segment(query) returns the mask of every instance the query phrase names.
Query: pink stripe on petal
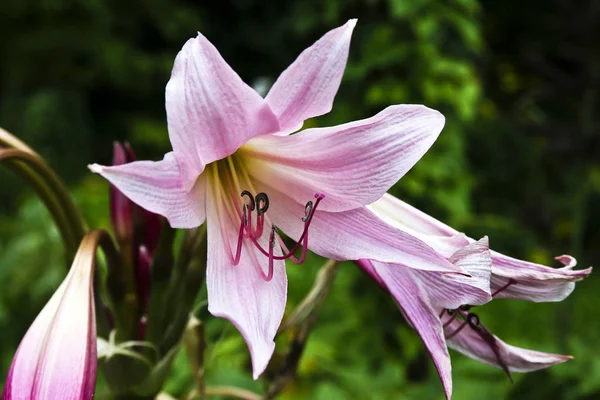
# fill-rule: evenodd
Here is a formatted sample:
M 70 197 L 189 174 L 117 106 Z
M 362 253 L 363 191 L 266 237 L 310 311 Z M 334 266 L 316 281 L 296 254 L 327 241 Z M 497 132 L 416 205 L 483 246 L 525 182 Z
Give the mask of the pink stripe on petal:
M 91 171 L 100 174 L 130 199 L 143 208 L 166 217 L 173 228 L 192 228 L 201 225 L 205 219 L 205 174 L 200 175 L 196 180 L 190 191 L 184 189 L 181 178 L 179 165 L 172 153 L 167 153 L 163 160 L 157 162 L 147 161 L 138 161 L 118 166 L 107 167 L 94 164 L 89 167 Z
M 298 57 L 279 77 L 267 95 L 266 100 L 270 105 L 273 111 L 278 117 L 282 130 L 289 133 L 290 129 L 299 129 L 299 125 L 306 119 L 327 113 L 331 110 L 333 101 L 341 82 L 348 56 L 352 32 L 356 24 L 356 19 L 351 19 L 344 25 L 330 31 L 311 46 L 303 51 Z
M 242 148 L 243 154 L 248 156 L 247 167 L 254 178 L 285 193 L 300 202 L 310 199 L 317 192 L 325 194 L 326 199 L 320 207 L 326 211 L 345 211 L 369 204 L 377 200 L 421 158 L 434 142 L 444 126 L 444 118 L 439 112 L 420 105 L 400 105 L 389 107 L 371 118 L 328 128 L 307 129 L 291 136 L 263 136 L 255 138 Z

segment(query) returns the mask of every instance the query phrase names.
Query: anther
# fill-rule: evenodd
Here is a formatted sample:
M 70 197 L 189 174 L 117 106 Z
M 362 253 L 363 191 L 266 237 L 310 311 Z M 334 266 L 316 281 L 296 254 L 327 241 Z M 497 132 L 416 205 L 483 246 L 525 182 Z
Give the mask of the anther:
M 478 331 L 480 330 L 480 322 L 479 318 L 476 314 L 472 313 L 469 313 L 466 318 L 467 322 L 469 325 L 473 330 Z
M 245 190 L 241 192 L 241 197 L 247 196 L 248 197 L 250 201 L 249 205 L 250 211 L 253 211 L 255 208 L 255 200 L 251 193 L 247 190 Z
M 247 204 L 244 204 L 242 208 L 243 216 L 243 222 L 245 227 L 248 227 L 248 221 L 247 208 Z
M 305 215 L 300 219 L 304 222 L 307 222 L 312 212 L 313 208 L 313 203 L 312 201 L 308 201 L 305 206 Z
M 267 195 L 263 192 L 257 194 L 255 198 L 257 210 L 257 215 L 259 216 L 263 214 L 268 210 L 269 206 L 269 199 Z M 261 204 L 262 201 L 262 206 Z

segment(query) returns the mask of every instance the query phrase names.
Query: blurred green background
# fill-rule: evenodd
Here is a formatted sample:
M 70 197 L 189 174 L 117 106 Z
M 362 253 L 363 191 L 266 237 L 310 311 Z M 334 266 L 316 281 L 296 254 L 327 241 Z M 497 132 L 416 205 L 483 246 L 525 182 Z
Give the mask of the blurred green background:
M 219 1 L 113 0 L 3 0 L 0 16 L 0 125 L 36 148 L 69 184 L 90 225 L 108 227 L 107 183 L 86 170 L 88 162 L 110 163 L 113 140 L 129 140 L 141 158 L 158 159 L 169 149 L 164 108 L 164 90 L 177 50 L 199 30 L 208 37 L 246 82 L 267 88 L 296 55 L 330 29 L 357 17 L 347 70 L 331 114 L 308 122 L 308 126 L 327 126 L 370 116 L 393 103 L 422 103 L 444 112 L 448 125 L 434 146 L 418 165 L 394 187 L 393 193 L 474 237 L 489 235 L 493 248 L 529 260 L 554 265 L 553 256 L 568 253 L 577 257 L 581 268 L 594 264 L 600 254 L 600 45 L 600 3 L 596 1 L 542 0 L 471 1 L 467 0 L 312 0 L 271 2 L 254 0 Z M 286 399 L 443 399 L 442 389 L 428 354 L 393 302 L 351 264 L 343 265 L 309 342 L 296 382 L 281 396 Z M 538 350 L 573 354 L 576 360 L 543 371 L 517 376 L 512 386 L 502 372 L 452 352 L 455 399 L 600 399 L 600 319 L 596 310 L 600 280 L 594 274 L 561 304 L 536 304 L 501 299 L 478 310 L 483 323 L 509 343 Z M 0 173 L 0 380 L 4 378 L 20 338 L 65 274 L 60 238 L 47 213 L 29 189 L 3 168 Z M 247 349 L 239 334 L 224 321 L 209 317 L 204 309 L 209 335 L 207 378 L 208 384 L 233 384 L 260 392 L 264 387 L 251 379 Z M 305 266 L 289 265 L 289 306 L 297 304 L 309 289 L 322 259 L 313 256 Z M 177 396 L 188 391 L 193 383 L 182 354 L 168 383 L 169 392 Z

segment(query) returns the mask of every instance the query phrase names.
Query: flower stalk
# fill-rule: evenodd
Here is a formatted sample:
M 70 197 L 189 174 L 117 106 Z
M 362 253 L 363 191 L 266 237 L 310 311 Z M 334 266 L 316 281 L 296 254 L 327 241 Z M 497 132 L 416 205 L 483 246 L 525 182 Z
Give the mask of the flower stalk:
M 28 181 L 42 200 L 52 215 L 56 222 L 66 247 L 66 256 L 68 260 L 72 259 L 87 229 L 86 225 L 66 186 L 45 161 L 33 150 L 10 133 L 0 128 L 0 161 L 7 161 L 10 168 Z
M 319 312 L 332 286 L 335 277 L 339 268 L 339 263 L 334 260 L 328 260 L 319 271 L 312 289 L 295 310 L 290 317 L 283 322 L 278 334 L 295 325 L 296 330 L 294 331 L 289 349 L 282 364 L 276 373 L 269 386 L 264 399 L 267 400 L 276 398 L 295 377 L 298 366 L 308 339 L 317 321 Z

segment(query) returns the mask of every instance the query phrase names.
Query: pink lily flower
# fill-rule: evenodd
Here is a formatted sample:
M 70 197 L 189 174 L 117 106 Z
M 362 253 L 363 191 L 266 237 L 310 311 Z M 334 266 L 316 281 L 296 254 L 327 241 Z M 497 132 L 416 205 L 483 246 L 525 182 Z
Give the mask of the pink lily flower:
M 209 310 L 213 315 L 229 319 L 240 331 L 248 344 L 252 358 L 254 379 L 266 368 L 274 349 L 273 339 L 284 313 L 287 285 L 284 260 L 302 263 L 308 248 L 326 257 L 338 260 L 368 258 L 424 270 L 459 271 L 457 267 L 422 242 L 385 224 L 364 207 L 379 198 L 422 157 L 438 136 L 445 122 L 440 113 L 420 105 L 393 105 L 373 117 L 329 128 L 308 129 L 293 135 L 307 119 L 329 112 L 345 68 L 351 36 L 356 20 L 350 20 L 344 25 L 329 32 L 302 53 L 279 77 L 265 98 L 261 97 L 238 76 L 209 41 L 200 34 L 186 43 L 176 58 L 171 77 L 166 89 L 166 105 L 169 135 L 173 149 L 159 162 L 141 161 L 114 167 L 91 165 L 91 170 L 102 175 L 133 201 L 148 210 L 165 216 L 174 228 L 193 228 L 207 221 L 208 249 L 207 282 Z M 289 250 L 281 239 L 278 229 L 299 243 Z M 297 259 L 293 254 L 301 246 L 303 254 Z
M 545 353 L 516 347 L 505 343 L 484 327 L 476 314 L 471 311 L 472 306 L 484 304 L 494 298 L 509 298 L 536 301 L 560 301 L 572 292 L 575 281 L 581 280 L 591 272 L 591 268 L 574 272 L 575 260 L 569 256 L 556 257 L 566 266 L 560 270 L 515 259 L 489 250 L 487 238 L 475 241 L 390 195 L 386 195 L 369 207 L 388 223 L 423 240 L 470 275 L 444 274 L 439 272 L 411 270 L 375 261 L 361 260 L 357 263 L 394 297 L 405 317 L 421 337 L 432 358 L 441 379 L 447 398 L 451 398 L 452 390 L 451 367 L 448 346 L 478 361 L 503 369 L 510 378 L 511 372 L 529 372 L 545 368 L 569 360 L 571 356 Z
M 489 288 L 492 262 L 487 237 L 461 248 L 449 259 L 471 275 L 469 276 L 428 271 L 418 271 L 369 260 L 361 260 L 356 262 L 387 291 L 393 296 L 406 319 L 420 336 L 431 356 L 442 382 L 446 398 L 450 400 L 452 396 L 452 385 L 451 364 L 448 347 L 452 348 L 478 361 L 504 370 L 511 379 L 511 372 L 529 372 L 545 368 L 569 360 L 571 356 L 546 353 L 520 348 L 507 344 L 494 335 L 479 321 L 479 317 L 471 311 L 472 306 L 483 304 L 496 297 L 513 284 L 499 289 L 490 295 Z
M 63 400 L 88 400 L 93 398 L 96 380 L 97 360 L 95 312 L 93 286 L 93 253 L 80 251 L 89 244 L 84 239 L 67 276 L 32 324 L 22 340 L 11 364 L 3 394 L 3 400 L 29 400 L 34 399 Z

